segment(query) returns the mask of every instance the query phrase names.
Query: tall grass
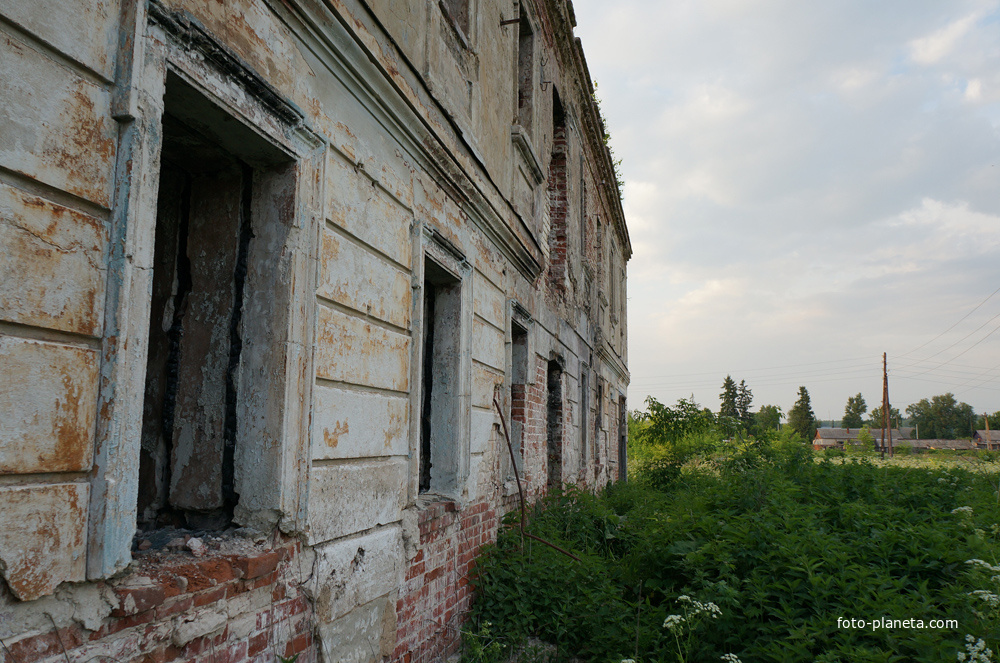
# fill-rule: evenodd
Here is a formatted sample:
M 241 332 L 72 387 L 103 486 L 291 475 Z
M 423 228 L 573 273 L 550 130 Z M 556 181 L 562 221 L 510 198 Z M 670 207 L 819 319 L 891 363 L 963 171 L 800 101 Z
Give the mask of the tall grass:
M 996 470 L 880 465 L 864 457 L 815 460 L 807 446 L 793 442 L 722 442 L 708 431 L 695 431 L 660 449 L 645 449 L 636 481 L 613 486 L 598 496 L 570 488 L 539 503 L 529 515 L 528 530 L 574 551 L 581 563 L 506 530 L 477 562 L 473 624 L 491 623 L 492 632 L 512 644 L 533 636 L 555 645 L 558 657 L 597 661 L 716 661 L 730 653 L 742 661 L 956 661 L 969 635 L 995 649 L 1000 638 L 997 607 L 989 597 L 1000 594 L 1000 542 Z M 871 619 L 923 620 L 925 628 L 901 627 L 871 628 Z M 694 604 L 715 605 L 720 614 L 690 613 Z M 929 628 L 930 620 L 957 620 L 957 627 Z M 865 628 L 844 627 L 844 619 L 866 620 Z

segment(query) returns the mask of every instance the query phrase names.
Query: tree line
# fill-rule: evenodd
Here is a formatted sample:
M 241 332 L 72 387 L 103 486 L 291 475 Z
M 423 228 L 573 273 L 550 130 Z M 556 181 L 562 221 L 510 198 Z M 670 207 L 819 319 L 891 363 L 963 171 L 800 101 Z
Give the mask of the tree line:
M 787 423 L 783 428 L 781 421 L 784 414 L 778 405 L 764 405 L 754 412 L 752 391 L 745 380 L 735 381 L 730 374 L 723 381 L 718 414 L 697 404 L 693 397 L 679 400 L 676 406 L 665 406 L 651 397 L 647 399 L 647 412 L 635 413 L 635 417 L 658 429 L 661 439 L 674 439 L 712 427 L 720 428 L 734 434 L 741 432 L 759 437 L 767 437 L 786 429 L 802 440 L 813 440 L 820 423 L 813 410 L 807 388 L 800 385 L 795 403 L 787 413 Z M 950 392 L 921 400 L 905 407 L 906 417 L 896 408 L 890 406 L 889 419 L 891 428 L 915 427 L 914 436 L 920 439 L 956 439 L 973 437 L 975 431 L 987 428 L 987 419 L 992 430 L 1000 426 L 1000 412 L 977 414 L 971 405 L 957 400 L 954 394 Z M 881 429 L 883 422 L 882 408 L 878 406 L 869 410 L 862 393 L 847 398 L 840 427 Z

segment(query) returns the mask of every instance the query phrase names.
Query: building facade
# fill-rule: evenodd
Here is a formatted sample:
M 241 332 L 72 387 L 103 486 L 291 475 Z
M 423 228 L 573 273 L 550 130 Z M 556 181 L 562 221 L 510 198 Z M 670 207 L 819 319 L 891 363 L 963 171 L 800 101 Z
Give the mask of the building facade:
M 0 0 L 0 510 L 0 659 L 12 661 L 376 661 L 438 661 L 457 651 L 472 560 L 516 503 L 518 474 L 530 499 L 566 482 L 597 489 L 624 473 L 626 367 L 626 265 L 631 249 L 612 162 L 569 2 L 554 0 Z

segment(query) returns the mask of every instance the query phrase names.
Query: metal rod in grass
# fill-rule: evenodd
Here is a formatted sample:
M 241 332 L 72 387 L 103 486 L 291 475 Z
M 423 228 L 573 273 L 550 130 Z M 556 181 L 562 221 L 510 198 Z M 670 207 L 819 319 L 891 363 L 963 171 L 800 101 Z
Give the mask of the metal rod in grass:
M 494 396 L 493 403 L 499 414 L 507 446 L 510 456 L 518 489 L 521 516 L 519 524 L 521 536 L 532 539 L 544 544 L 561 553 L 579 562 L 583 561 L 579 557 L 552 543 L 542 538 L 529 533 L 525 531 L 526 510 L 524 494 L 510 437 L 504 414 L 495 394 Z

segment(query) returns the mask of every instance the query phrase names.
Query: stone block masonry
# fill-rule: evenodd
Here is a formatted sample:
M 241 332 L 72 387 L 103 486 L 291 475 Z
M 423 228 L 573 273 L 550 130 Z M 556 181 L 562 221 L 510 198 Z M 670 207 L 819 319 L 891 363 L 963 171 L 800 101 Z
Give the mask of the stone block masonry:
M 472 598 L 469 580 L 475 557 L 495 536 L 504 513 L 519 507 L 515 467 L 529 502 L 566 483 L 595 490 L 619 478 L 618 436 L 628 383 L 625 280 L 630 241 L 571 1 L 487 0 L 324 2 L 289 0 L 0 0 L 0 598 L 0 663 L 168 663 L 432 663 L 455 654 Z M 511 430 L 514 461 L 506 448 L 503 429 Z

